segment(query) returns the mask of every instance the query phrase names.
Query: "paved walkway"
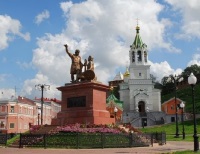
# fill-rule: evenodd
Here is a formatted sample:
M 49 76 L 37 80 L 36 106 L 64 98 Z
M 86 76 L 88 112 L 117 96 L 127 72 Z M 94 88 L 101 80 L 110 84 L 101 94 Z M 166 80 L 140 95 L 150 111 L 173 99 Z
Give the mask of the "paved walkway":
M 176 151 L 194 150 L 193 149 L 193 142 L 172 141 L 168 141 L 166 145 L 162 145 L 162 146 L 156 144 L 155 143 L 153 147 L 146 147 L 126 148 L 116 148 L 96 149 L 49 149 L 45 149 L 25 148 L 20 148 L 22 149 L 16 148 L 10 148 L 0 147 L 0 154 L 155 154 L 159 153 L 161 154 L 168 153 Z

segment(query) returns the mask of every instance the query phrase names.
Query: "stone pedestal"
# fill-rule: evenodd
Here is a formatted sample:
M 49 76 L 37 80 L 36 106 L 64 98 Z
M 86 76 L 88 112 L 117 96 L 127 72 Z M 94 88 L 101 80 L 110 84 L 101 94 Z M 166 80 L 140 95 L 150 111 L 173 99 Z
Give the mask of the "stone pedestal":
M 52 120 L 52 125 L 56 125 L 73 124 L 77 123 L 94 124 L 110 124 L 115 123 L 115 119 L 114 118 L 110 118 L 110 113 L 106 109 L 106 93 L 109 89 L 109 87 L 100 83 L 96 82 L 81 82 L 79 83 L 70 83 L 58 88 L 62 93 L 61 112 L 57 113 L 57 118 Z

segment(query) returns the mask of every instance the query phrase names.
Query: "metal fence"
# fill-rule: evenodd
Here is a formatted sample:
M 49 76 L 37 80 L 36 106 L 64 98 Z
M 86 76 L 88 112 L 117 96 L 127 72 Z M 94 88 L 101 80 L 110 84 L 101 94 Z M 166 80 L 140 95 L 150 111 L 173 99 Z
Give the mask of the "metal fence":
M 159 143 L 159 145 L 162 145 L 166 143 L 166 135 L 165 131 L 160 133 L 142 134 L 129 133 L 131 134 L 120 134 L 98 133 L 93 134 L 85 133 L 61 133 L 52 135 L 46 134 L 20 134 L 19 147 L 20 148 L 25 147 L 23 146 L 34 147 L 39 147 L 50 148 L 52 147 L 63 148 L 113 148 L 126 147 L 153 146 L 153 143 Z
M 17 134 L 12 133 L 6 134 L 8 133 L 4 134 L 1 134 L 0 132 L 0 145 L 6 145 L 7 144 L 7 140 L 12 138 Z
M 6 145 L 7 143 L 8 135 L 6 134 L 0 134 L 0 144 Z

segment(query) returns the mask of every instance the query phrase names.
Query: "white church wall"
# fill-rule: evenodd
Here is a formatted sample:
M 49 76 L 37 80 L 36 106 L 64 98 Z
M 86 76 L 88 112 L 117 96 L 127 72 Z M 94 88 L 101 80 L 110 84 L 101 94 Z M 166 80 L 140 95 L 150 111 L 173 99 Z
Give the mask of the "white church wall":
M 160 92 L 153 92 L 152 95 L 152 101 L 153 107 L 155 111 L 161 111 L 161 101 Z
M 128 89 L 126 90 L 121 90 L 119 91 L 120 95 L 120 100 L 123 101 L 123 109 L 125 112 L 130 110 L 130 108 L 129 101 L 130 103 L 129 96 L 129 90 Z

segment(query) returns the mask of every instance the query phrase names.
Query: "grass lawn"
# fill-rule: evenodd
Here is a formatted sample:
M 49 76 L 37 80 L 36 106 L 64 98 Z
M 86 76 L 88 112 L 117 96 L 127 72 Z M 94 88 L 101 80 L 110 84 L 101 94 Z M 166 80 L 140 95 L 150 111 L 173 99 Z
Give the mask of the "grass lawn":
M 176 123 L 167 124 L 163 125 L 154 126 L 152 127 L 148 127 L 140 128 L 139 130 L 143 132 L 160 132 L 165 131 L 167 136 L 167 141 L 193 141 L 193 130 L 194 132 L 193 120 L 189 121 L 185 121 L 184 123 L 185 129 L 185 140 L 182 139 L 182 123 L 179 122 L 178 124 L 179 132 L 179 138 L 176 138 L 174 137 L 176 132 Z M 197 119 L 197 131 L 200 135 L 200 119 Z
M 184 123 L 185 129 L 185 135 L 186 135 L 184 140 L 182 138 L 182 123 L 179 122 L 178 124 L 179 132 L 179 138 L 176 138 L 174 137 L 176 132 L 176 123 L 174 123 L 162 125 L 150 127 L 141 128 L 138 130 L 141 130 L 143 132 L 160 132 L 165 131 L 166 133 L 167 141 L 191 141 L 192 143 L 194 139 L 193 138 L 194 129 L 193 120 L 189 121 L 185 121 Z M 198 153 L 200 154 L 200 150 L 199 152 L 194 152 L 190 150 L 186 151 L 179 151 L 171 153 L 170 154 L 194 154 Z M 197 119 L 197 133 L 199 134 L 198 136 L 200 137 L 200 119 Z M 200 142 L 200 138 L 199 139 Z

